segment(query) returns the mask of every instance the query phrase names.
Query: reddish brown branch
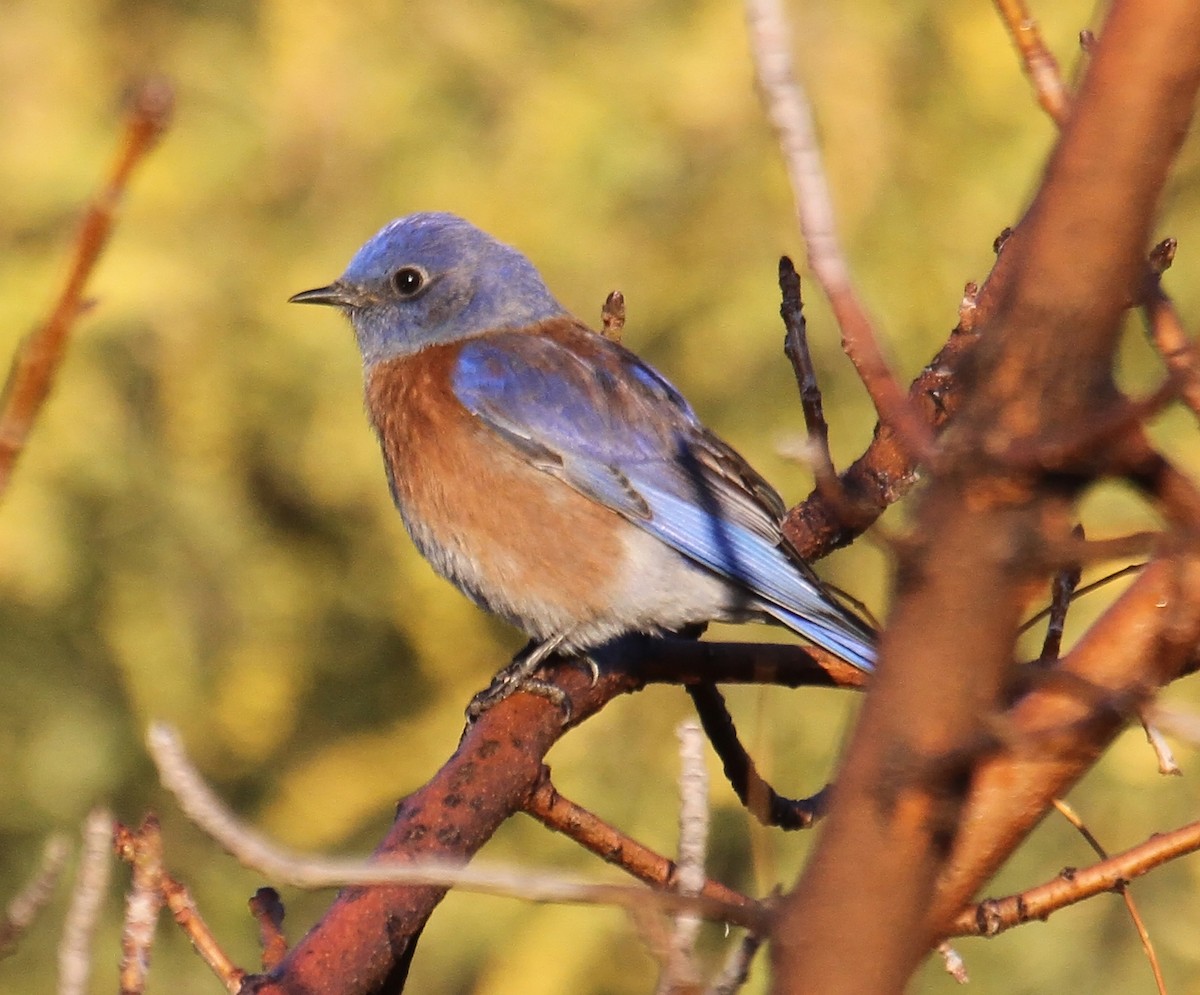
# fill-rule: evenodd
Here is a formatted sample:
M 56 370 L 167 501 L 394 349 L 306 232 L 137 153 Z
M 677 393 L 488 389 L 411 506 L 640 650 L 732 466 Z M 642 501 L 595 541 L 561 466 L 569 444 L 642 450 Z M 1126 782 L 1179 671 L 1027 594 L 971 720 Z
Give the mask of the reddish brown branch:
M 1200 9 L 1188 0 L 1120 0 L 1114 5 L 1070 118 L 1032 206 L 1005 246 L 977 304 L 986 314 L 968 382 L 972 388 L 917 516 L 918 537 L 901 568 L 897 599 L 881 642 L 879 670 L 838 776 L 834 801 L 798 888 L 781 906 L 771 954 L 780 992 L 899 991 L 950 920 L 1059 793 L 1044 776 L 1025 799 L 1013 799 L 1011 779 L 997 784 L 984 812 L 978 812 L 977 788 L 990 765 L 979 738 L 1006 701 L 1018 621 L 1030 594 L 1045 580 L 1036 552 L 1045 541 L 1065 538 L 1073 512 L 1072 500 L 1100 468 L 1112 466 L 1091 453 L 1053 475 L 1018 473 L 1000 457 L 1018 445 L 1061 432 L 1070 437 L 1121 402 L 1112 377 L 1122 315 L 1140 287 L 1149 230 L 1166 173 L 1186 130 L 1200 78 Z M 1140 618 L 1121 620 L 1134 632 L 1108 628 L 1109 643 L 1144 641 L 1133 673 L 1147 687 L 1178 674 L 1186 655 L 1179 643 L 1193 632 L 1196 576 L 1187 560 L 1169 559 L 1161 570 L 1148 570 L 1133 586 L 1141 592 L 1151 576 L 1174 613 L 1151 612 L 1139 601 Z M 1103 717 L 1084 713 L 1065 740 L 1060 772 L 1078 777 L 1123 721 L 1109 709 Z M 938 756 L 962 758 L 931 778 L 929 763 Z M 1112 690 L 1131 692 L 1127 672 Z M 1068 726 L 1075 703 L 1052 727 Z
M 811 561 L 849 544 L 874 524 L 883 511 L 910 491 L 917 481 L 916 464 L 891 427 L 882 423 L 877 425 L 872 441 L 864 453 L 839 476 L 840 489 L 845 501 L 832 501 L 818 489 L 803 502 L 789 510 L 783 524 L 783 530 L 790 543 L 804 559 Z M 914 380 L 909 390 L 908 402 L 935 432 L 940 430 L 957 409 L 962 397 L 956 372 L 977 342 L 977 335 L 960 328 Z M 979 315 L 972 310 L 972 320 Z
M 1152 341 L 1164 360 L 1176 383 L 1180 398 L 1193 413 L 1200 419 L 1200 349 L 1184 329 L 1181 319 L 1173 303 L 1162 288 L 1159 270 L 1153 270 L 1150 289 L 1143 307 L 1147 320 Z
M 972 935 L 993 936 L 1025 922 L 1045 919 L 1058 910 L 1105 892 L 1110 892 L 1164 864 L 1200 849 L 1200 822 L 1195 822 L 1171 832 L 1155 835 L 1142 844 L 1083 869 L 1069 869 L 1045 884 L 1005 898 L 987 899 L 962 911 L 951 925 L 952 935 Z
M 869 678 L 864 672 L 831 654 L 816 647 L 785 644 L 704 642 L 679 639 L 659 639 L 652 642 L 632 642 L 617 648 L 622 655 L 618 666 L 630 669 L 639 681 L 688 685 L 707 682 L 717 684 L 768 684 L 784 687 L 834 687 L 860 689 L 867 685 Z
M 524 811 L 550 829 L 566 836 L 598 856 L 641 881 L 661 889 L 675 888 L 677 864 L 635 840 L 557 792 L 547 771 L 524 805 Z M 762 909 L 754 900 L 712 879 L 706 879 L 697 894 L 732 907 L 746 909 L 747 915 L 739 924 L 753 928 L 762 926 Z
M 1010 746 L 997 752 L 976 770 L 960 835 L 942 873 L 929 922 L 934 931 L 946 930 L 969 898 L 1043 816 L 1054 798 L 1063 796 L 1086 771 L 1128 721 L 1131 708 L 1184 671 L 1200 638 L 1200 607 L 1193 593 L 1200 588 L 1200 560 L 1183 557 L 1154 561 L 1088 631 L 1045 681 L 1037 683 L 1005 716 Z
M 48 320 L 25 339 L 13 361 L 0 404 L 0 496 L 7 490 L 12 472 L 40 410 L 51 389 L 72 326 L 85 307 L 84 294 L 87 282 L 109 238 L 118 208 L 132 172 L 153 147 L 169 123 L 173 104 L 173 92 L 165 81 L 158 79 L 144 83 L 133 95 L 125 125 L 125 135 L 108 180 L 86 212 L 75 242 L 74 255 L 64 286 Z
M 761 658 L 735 662 L 738 655 L 724 647 L 680 640 L 631 640 L 599 654 L 602 673 L 594 683 L 584 669 L 570 664 L 555 668 L 553 677 L 570 702 L 570 724 L 564 728 L 560 709 L 545 698 L 519 693 L 486 711 L 467 729 L 457 751 L 427 784 L 400 802 L 392 828 L 373 856 L 383 864 L 469 859 L 515 811 L 539 809 L 536 795 L 543 782 L 543 757 L 567 729 L 586 720 L 616 696 L 640 689 L 645 681 L 686 670 L 701 672 L 707 658 L 740 679 L 751 680 L 777 675 L 777 665 L 807 660 L 803 673 L 791 671 L 798 683 L 834 683 L 837 668 L 817 666 L 816 658 L 791 647 L 762 647 Z M 247 979 L 245 992 L 297 993 L 332 990 L 343 993 L 398 992 L 424 922 L 448 890 L 443 885 L 391 886 L 346 887 L 321 921 L 267 974 Z M 733 909 L 719 902 L 726 917 L 745 907 L 745 897 L 736 895 Z M 662 865 L 655 872 L 652 859 L 642 869 L 663 881 Z M 747 911 L 754 925 L 762 927 L 761 919 Z M 845 684 L 853 686 L 854 679 L 847 674 Z

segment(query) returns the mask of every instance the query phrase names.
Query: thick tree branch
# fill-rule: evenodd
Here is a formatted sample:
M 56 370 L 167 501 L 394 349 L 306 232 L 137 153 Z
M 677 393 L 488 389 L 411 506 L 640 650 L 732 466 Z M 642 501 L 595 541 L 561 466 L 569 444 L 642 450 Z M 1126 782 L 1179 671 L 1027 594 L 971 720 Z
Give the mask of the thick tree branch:
M 960 825 L 977 825 L 963 812 L 977 767 L 997 746 L 986 733 L 1005 702 L 1019 617 L 1047 571 L 1038 551 L 1046 539 L 1064 540 L 1070 528 L 1071 500 L 1085 484 L 1111 465 L 1111 445 L 1100 445 L 1066 463 L 1024 472 L 1006 463 L 1004 453 L 1062 432 L 1081 431 L 1120 402 L 1111 375 L 1122 311 L 1137 298 L 1157 196 L 1187 127 L 1200 75 L 1200 9 L 1188 0 L 1117 2 L 1034 204 L 1007 243 L 978 303 L 989 316 L 980 326 L 981 341 L 972 356 L 969 396 L 938 460 L 939 472 L 919 510 L 918 541 L 902 566 L 895 608 L 882 640 L 879 671 L 837 780 L 838 788 L 812 858 L 795 892 L 784 901 L 772 949 L 778 992 L 899 991 L 944 926 L 993 866 L 976 846 L 966 847 L 976 860 L 955 862 L 954 889 L 940 883 Z M 1149 672 L 1178 670 L 1183 655 L 1166 639 L 1143 665 Z M 990 852 L 994 861 L 1007 854 L 1019 835 Z M 1193 583 L 1191 572 L 1176 562 L 1172 576 Z M 1033 818 L 1039 818 L 1050 799 L 1035 798 Z M 937 927 L 925 919 L 936 894 Z M 1174 605 L 1182 591 L 1167 586 Z M 1151 623 L 1156 641 L 1166 633 Z

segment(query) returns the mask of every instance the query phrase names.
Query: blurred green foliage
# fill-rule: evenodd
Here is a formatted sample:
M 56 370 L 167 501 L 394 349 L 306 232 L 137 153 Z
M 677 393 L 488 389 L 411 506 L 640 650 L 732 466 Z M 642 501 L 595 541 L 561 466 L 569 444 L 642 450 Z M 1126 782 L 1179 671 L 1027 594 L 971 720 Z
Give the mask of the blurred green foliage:
M 671 375 L 713 425 L 794 499 L 810 485 L 806 473 L 776 452 L 801 423 L 781 345 L 774 274 L 780 252 L 799 253 L 787 182 L 753 88 L 740 8 L 733 0 L 502 0 L 145 2 L 137 0 L 5 0 L 0 48 L 0 333 L 7 354 L 52 301 L 80 211 L 114 148 L 119 94 L 135 75 L 165 72 L 178 86 L 177 123 L 136 180 L 54 393 L 0 510 L 0 899 L 16 892 L 51 829 L 76 827 L 90 804 L 106 800 L 129 822 L 151 807 L 163 812 L 169 859 L 236 960 L 253 968 L 256 949 L 244 901 L 260 883 L 188 826 L 159 788 L 140 742 L 151 717 L 177 722 L 206 774 L 245 817 L 292 846 L 361 854 L 383 833 L 395 798 L 423 782 L 455 746 L 464 704 L 522 640 L 469 605 L 422 564 L 402 533 L 361 408 L 356 349 L 337 315 L 287 307 L 288 294 L 333 278 L 359 244 L 391 217 L 417 209 L 453 209 L 529 253 L 563 302 L 592 321 L 614 286 L 628 298 L 627 342 Z M 841 226 L 861 288 L 904 375 L 917 371 L 953 326 L 963 282 L 987 274 L 994 235 L 1019 216 L 1053 139 L 988 3 L 794 3 L 797 53 L 817 109 Z M 433 918 L 417 955 L 410 991 L 435 993 L 648 992 L 655 968 L 622 914 L 453 894 Z M 560 789 L 650 844 L 671 852 L 675 829 L 674 724 L 689 713 L 683 693 L 659 688 L 618 703 L 566 739 L 551 756 Z M 1152 991 L 1149 972 L 1119 899 L 1106 897 L 991 942 L 962 942 L 977 992 Z M 851 704 L 843 694 L 735 689 L 730 696 L 746 737 L 783 791 L 815 791 L 833 763 Z M 1128 734 L 1072 798 L 1099 837 L 1115 851 L 1197 815 L 1190 781 L 1160 779 L 1138 734 Z M 759 893 L 794 876 L 808 843 L 750 827 L 714 770 L 714 872 Z M 1197 989 L 1196 862 L 1184 861 L 1135 886 L 1174 993 Z M 826 309 L 813 292 L 807 309 L 839 462 L 861 451 L 875 420 L 843 357 Z M 491 859 L 612 874 L 529 820 L 514 820 L 484 852 Z M 1050 820 L 993 887 L 1001 891 L 1044 879 L 1091 856 L 1073 830 Z M 2 994 L 50 990 L 62 897 L 0 970 Z M 1167 193 L 1162 233 L 1179 236 L 1184 273 L 1200 236 L 1200 160 L 1190 146 Z M 212 992 L 215 986 L 175 928 L 161 930 L 151 991 Z M 883 609 L 887 561 L 868 541 L 826 565 L 831 578 Z M 1117 487 L 1089 497 L 1086 522 L 1094 535 L 1153 524 L 1145 510 Z M 1070 62 L 1087 6 L 1043 4 L 1049 43 Z M 120 870 L 97 946 L 95 992 L 113 987 Z M 1193 471 L 1200 469 L 1189 420 L 1173 413 L 1158 425 L 1159 438 Z M 1122 375 L 1133 387 L 1153 383 L 1159 368 L 1133 330 Z M 313 921 L 330 896 L 284 893 L 293 936 Z M 1200 317 L 1200 285 L 1170 282 L 1191 325 Z M 934 963 L 916 988 L 947 990 Z M 1104 603 L 1100 595 L 1074 617 L 1074 632 Z

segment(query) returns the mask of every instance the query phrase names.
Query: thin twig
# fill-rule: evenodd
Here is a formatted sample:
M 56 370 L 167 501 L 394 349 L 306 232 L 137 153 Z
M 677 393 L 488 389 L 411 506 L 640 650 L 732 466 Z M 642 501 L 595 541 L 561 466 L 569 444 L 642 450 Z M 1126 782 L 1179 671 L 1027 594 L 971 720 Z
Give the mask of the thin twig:
M 1162 357 L 1178 388 L 1180 398 L 1196 417 L 1200 419 L 1200 349 L 1185 330 L 1179 313 L 1162 287 L 1161 276 L 1173 258 L 1176 246 L 1174 239 L 1166 239 L 1157 245 L 1150 255 L 1148 283 L 1143 309 L 1151 340 Z
M 1024 68 L 1033 85 L 1040 105 L 1060 127 L 1065 123 L 1070 109 L 1070 96 L 1063 82 L 1058 63 L 1042 38 L 1036 21 L 1031 15 L 1022 0 L 996 0 L 996 4 L 1022 57 Z
M 63 289 L 48 319 L 25 339 L 14 358 L 0 403 L 0 496 L 6 491 L 15 465 L 42 406 L 50 392 L 72 325 L 85 308 L 84 292 L 91 273 L 101 255 L 113 227 L 118 207 L 133 170 L 159 140 L 170 119 L 174 96 L 168 83 L 156 78 L 143 84 L 134 94 L 127 115 L 124 138 L 109 179 L 86 212 L 75 242 L 74 255 Z
M 654 906 L 667 910 L 690 909 L 707 918 L 761 929 L 765 912 L 758 906 L 703 895 L 692 897 L 644 888 L 575 881 L 559 875 L 516 868 L 482 867 L 432 861 L 411 864 L 375 863 L 363 860 L 312 857 L 291 852 L 239 822 L 203 780 L 189 761 L 174 730 L 162 723 L 154 723 L 147 733 L 147 744 L 164 786 L 173 793 L 185 815 L 241 862 L 267 876 L 306 889 L 360 885 L 432 885 L 540 902 L 613 905 L 626 908 Z
M 1069 869 L 1050 881 L 1019 894 L 997 899 L 987 899 L 964 910 L 953 922 L 950 935 L 977 935 L 992 936 L 1028 921 L 1046 919 L 1056 911 L 1104 892 L 1111 891 L 1159 866 L 1200 849 L 1200 820 L 1170 832 L 1153 836 L 1142 844 L 1083 869 Z
M 1122 896 L 1139 937 L 1155 978 L 1159 995 L 1166 995 L 1165 983 L 1157 956 L 1147 930 L 1128 886 L 1128 882 L 1123 881 L 1117 883 L 1113 888 Z M 1109 854 L 1075 811 L 1067 802 L 1056 798 L 1053 803 L 1056 810 L 1074 826 L 1097 855 L 1103 860 L 1108 860 Z
M 263 970 L 272 970 L 281 962 L 288 952 L 288 945 L 282 926 L 285 915 L 285 910 L 279 895 L 275 888 L 263 887 L 258 889 L 249 901 L 249 908 L 259 927 Z
M 44 846 L 40 863 L 36 872 L 19 892 L 9 902 L 0 921 L 0 960 L 15 951 L 21 938 L 52 897 L 70 851 L 70 844 L 67 835 L 59 833 L 50 837 Z
M 157 817 L 150 813 L 135 832 L 118 823 L 115 834 L 115 843 L 118 854 L 132 866 L 132 882 L 126 897 L 126 912 L 122 940 L 122 958 L 120 968 L 120 990 L 123 995 L 140 995 L 145 989 L 155 928 L 163 902 L 163 859 L 161 833 Z
M 1175 759 L 1174 754 L 1159 728 L 1155 725 L 1150 716 L 1152 711 L 1147 707 L 1143 707 L 1138 710 L 1138 717 L 1147 739 L 1155 755 L 1159 774 L 1166 776 L 1182 776 L 1182 770 Z
M 1138 563 L 1124 567 L 1082 587 L 1077 588 L 1072 595 L 1072 602 L 1086 595 L 1094 592 L 1115 581 L 1139 572 L 1145 567 L 1146 563 Z M 1018 633 L 1024 633 L 1050 615 L 1053 605 L 1051 605 L 1032 616 L 1020 625 L 1018 629 Z
M 1080 581 L 1082 573 L 1082 566 L 1077 562 L 1065 566 L 1056 573 L 1052 582 L 1048 625 L 1038 663 L 1048 665 L 1059 658 L 1067 615 L 1074 592 Z M 1082 525 L 1076 524 L 1072 531 L 1072 538 L 1082 541 L 1086 538 Z
M 113 832 L 112 814 L 103 808 L 92 809 L 85 821 L 80 864 L 58 949 L 58 995 L 85 995 L 92 965 L 91 944 L 110 876 Z
M 601 332 L 604 337 L 617 342 L 621 341 L 623 328 L 626 320 L 625 299 L 620 290 L 614 290 L 608 295 L 602 309 L 601 315 L 602 321 Z
M 933 448 L 932 433 L 911 407 L 907 395 L 893 375 L 883 355 L 874 326 L 854 288 L 836 231 L 832 200 L 819 153 L 812 113 L 806 94 L 794 76 L 790 47 L 790 29 L 781 0 L 745 0 L 751 51 L 766 112 L 775 129 L 791 183 L 800 230 L 806 246 L 809 264 L 829 301 L 842 334 L 844 348 L 855 367 L 883 422 L 891 425 L 916 460 L 927 463 Z
M 807 799 L 790 799 L 779 794 L 761 777 L 752 759 L 741 743 L 731 715 L 719 690 L 712 684 L 687 684 L 686 689 L 693 701 L 706 733 L 721 761 L 729 783 L 744 806 L 761 824 L 789 830 L 809 828 L 823 815 L 828 798 L 828 787 Z
M 750 966 L 763 941 L 762 937 L 753 933 L 747 933 L 731 951 L 722 970 L 707 990 L 706 995 L 734 995 L 748 981 Z
M 693 896 L 701 893 L 706 879 L 705 868 L 709 823 L 708 794 L 708 777 L 705 765 L 702 732 L 697 724 L 684 722 L 677 730 L 680 746 L 680 769 L 679 851 L 677 863 L 676 888 L 680 894 Z M 701 921 L 694 913 L 684 910 L 675 913 L 662 973 L 657 988 L 661 995 L 695 988 L 701 983 L 695 948 Z
M 800 277 L 789 257 L 782 256 L 779 263 L 778 277 L 781 294 L 780 314 L 785 326 L 784 351 L 792 366 L 799 391 L 802 410 L 808 435 L 807 463 L 812 469 L 818 491 L 832 504 L 842 506 L 847 500 L 836 473 L 829 448 L 829 427 L 824 413 L 822 397 L 808 343 L 806 320 L 804 316 Z
M 566 836 L 596 855 L 649 885 L 662 889 L 675 887 L 677 868 L 674 862 L 654 851 L 560 794 L 555 788 L 546 770 L 541 781 L 525 802 L 524 811 L 547 827 Z M 706 879 L 700 893 L 716 900 L 751 907 L 755 904 L 752 899 L 711 879 Z
M 1161 732 L 1165 731 L 1193 745 L 1200 745 L 1200 716 L 1174 708 L 1166 707 L 1157 702 L 1149 702 L 1143 708 L 1141 714 L 1142 720 Z
M 137 991 L 139 982 L 144 986 L 149 959 L 149 949 L 158 913 L 164 902 L 198 953 L 230 993 L 238 992 L 246 975 L 223 951 L 211 930 L 200 915 L 187 888 L 166 871 L 163 863 L 161 835 L 157 818 L 151 813 L 136 832 L 118 823 L 113 836 L 117 855 L 133 868 L 133 883 L 127 905 L 126 929 L 123 937 L 122 992 Z
M 231 960 L 221 947 L 211 929 L 203 919 L 190 892 L 186 886 L 169 874 L 163 874 L 162 885 L 165 901 L 175 921 L 189 938 L 192 946 L 230 993 L 239 993 L 247 973 Z
M 958 984 L 968 984 L 970 980 L 965 962 L 956 949 L 947 942 L 943 942 L 937 946 L 937 952 L 942 959 L 944 969 Z

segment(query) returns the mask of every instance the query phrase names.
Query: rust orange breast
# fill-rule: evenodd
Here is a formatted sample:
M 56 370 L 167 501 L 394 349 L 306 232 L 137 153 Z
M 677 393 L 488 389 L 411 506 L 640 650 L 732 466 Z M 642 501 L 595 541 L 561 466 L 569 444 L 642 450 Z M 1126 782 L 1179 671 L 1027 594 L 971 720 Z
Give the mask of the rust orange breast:
M 436 569 L 476 601 L 541 639 L 603 613 L 611 600 L 608 594 L 623 568 L 624 549 L 619 530 L 629 527 L 614 512 L 597 505 L 554 477 L 529 465 L 512 447 L 465 410 L 452 393 L 451 376 L 459 344 L 431 346 L 410 357 L 387 360 L 371 368 L 366 385 L 366 406 L 381 445 L 396 504 L 417 547 Z

